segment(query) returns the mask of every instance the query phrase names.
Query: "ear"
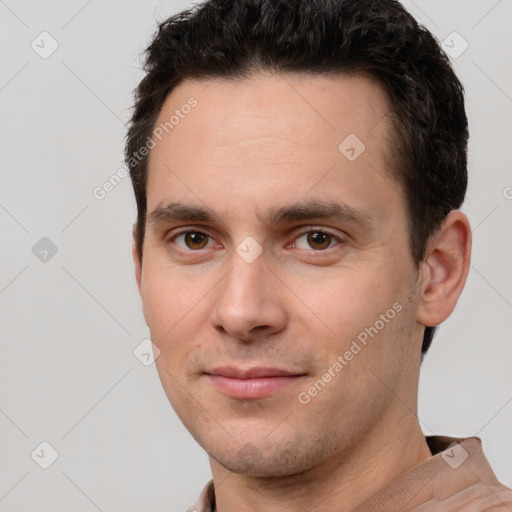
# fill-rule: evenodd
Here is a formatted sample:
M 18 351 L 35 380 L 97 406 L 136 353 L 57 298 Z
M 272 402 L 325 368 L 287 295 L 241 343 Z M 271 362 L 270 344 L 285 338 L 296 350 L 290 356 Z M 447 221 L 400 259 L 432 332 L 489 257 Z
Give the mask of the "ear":
M 431 238 L 428 244 L 425 259 L 421 264 L 419 288 L 419 301 L 416 321 L 425 326 L 437 326 L 449 317 L 455 306 L 464 287 L 469 270 L 470 264 L 472 238 L 470 224 L 466 215 L 457 210 L 450 212 L 443 222 L 440 228 Z
M 141 288 L 142 266 L 142 262 L 139 256 L 137 249 L 137 227 L 134 223 L 132 233 L 132 257 L 134 262 L 135 272 L 135 277 L 138 289 L 141 295 Z

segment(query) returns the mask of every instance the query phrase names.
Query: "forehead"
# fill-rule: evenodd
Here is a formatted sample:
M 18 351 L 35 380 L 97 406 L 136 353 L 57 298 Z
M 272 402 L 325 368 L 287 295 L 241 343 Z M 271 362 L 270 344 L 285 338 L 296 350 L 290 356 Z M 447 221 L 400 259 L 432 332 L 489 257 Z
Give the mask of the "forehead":
M 186 80 L 176 87 L 167 98 L 159 114 L 156 126 L 163 128 L 162 136 L 173 134 L 175 143 L 179 143 L 180 133 L 194 131 L 195 143 L 205 149 L 224 143 L 248 142 L 247 138 L 279 136 L 293 142 L 318 142 L 323 139 L 325 148 L 334 144 L 336 149 L 339 138 L 353 133 L 366 142 L 375 142 L 390 130 L 388 97 L 382 86 L 374 80 L 362 75 L 334 75 L 330 76 L 283 73 L 279 74 L 254 74 L 242 79 L 231 79 L 217 78 L 206 81 Z M 192 109 L 186 105 L 193 102 L 197 104 Z
M 280 74 L 258 74 L 242 79 L 215 79 L 208 81 L 184 81 L 169 94 L 160 112 L 153 134 L 155 144 L 149 155 L 148 210 L 163 201 L 179 197 L 196 203 L 211 196 L 213 192 L 221 194 L 233 205 L 244 206 L 258 198 L 258 205 L 296 202 L 302 197 L 316 194 L 324 199 L 327 194 L 341 195 L 340 199 L 366 210 L 370 202 L 375 205 L 402 202 L 399 187 L 389 173 L 387 156 L 393 131 L 389 116 L 389 103 L 386 93 L 378 83 L 364 76 L 327 76 L 284 73 Z M 219 204 L 218 208 L 225 208 L 228 204 Z

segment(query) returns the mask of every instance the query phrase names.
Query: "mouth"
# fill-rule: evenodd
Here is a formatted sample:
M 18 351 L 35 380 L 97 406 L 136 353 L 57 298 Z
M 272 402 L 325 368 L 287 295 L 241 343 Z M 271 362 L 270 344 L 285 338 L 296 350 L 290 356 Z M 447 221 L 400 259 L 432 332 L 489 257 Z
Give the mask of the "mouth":
M 221 367 L 209 370 L 205 373 L 214 388 L 221 393 L 231 398 L 240 399 L 258 399 L 268 397 L 289 386 L 297 383 L 303 380 L 307 374 L 277 368 L 257 367 L 243 370 L 235 367 Z

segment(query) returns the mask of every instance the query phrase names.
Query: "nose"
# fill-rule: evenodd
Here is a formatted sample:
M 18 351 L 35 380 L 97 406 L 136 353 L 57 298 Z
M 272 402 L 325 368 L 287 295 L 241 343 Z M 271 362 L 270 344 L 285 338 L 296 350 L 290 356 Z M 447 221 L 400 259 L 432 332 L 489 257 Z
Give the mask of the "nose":
M 282 293 L 282 284 L 267 264 L 263 253 L 255 261 L 247 262 L 234 251 L 231 263 L 231 269 L 215 289 L 217 294 L 211 317 L 211 322 L 215 329 L 232 337 L 245 342 L 252 341 L 256 337 L 278 333 L 285 328 L 287 320 L 286 300 Z

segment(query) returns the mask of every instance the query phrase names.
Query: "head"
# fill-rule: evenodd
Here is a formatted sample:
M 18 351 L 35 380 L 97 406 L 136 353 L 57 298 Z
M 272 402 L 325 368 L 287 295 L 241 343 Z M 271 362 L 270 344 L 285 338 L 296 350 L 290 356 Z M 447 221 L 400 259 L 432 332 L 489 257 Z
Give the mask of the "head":
M 320 461 L 399 412 L 396 398 L 417 382 L 420 360 L 430 346 L 436 326 L 450 315 L 463 288 L 469 265 L 470 235 L 467 219 L 458 209 L 463 201 L 467 185 L 466 152 L 468 134 L 462 87 L 436 40 L 395 1 L 274 1 L 218 0 L 205 3 L 163 22 L 147 51 L 146 74 L 136 91 L 135 109 L 128 133 L 126 153 L 138 208 L 133 250 L 144 313 L 153 341 L 162 351 L 156 363 L 166 393 L 187 428 L 214 459 L 236 471 L 261 474 L 298 471 Z M 259 399 L 233 398 L 221 391 L 214 371 L 226 366 L 239 368 L 274 367 L 295 375 L 280 391 Z M 414 392 L 407 399 L 415 407 Z

